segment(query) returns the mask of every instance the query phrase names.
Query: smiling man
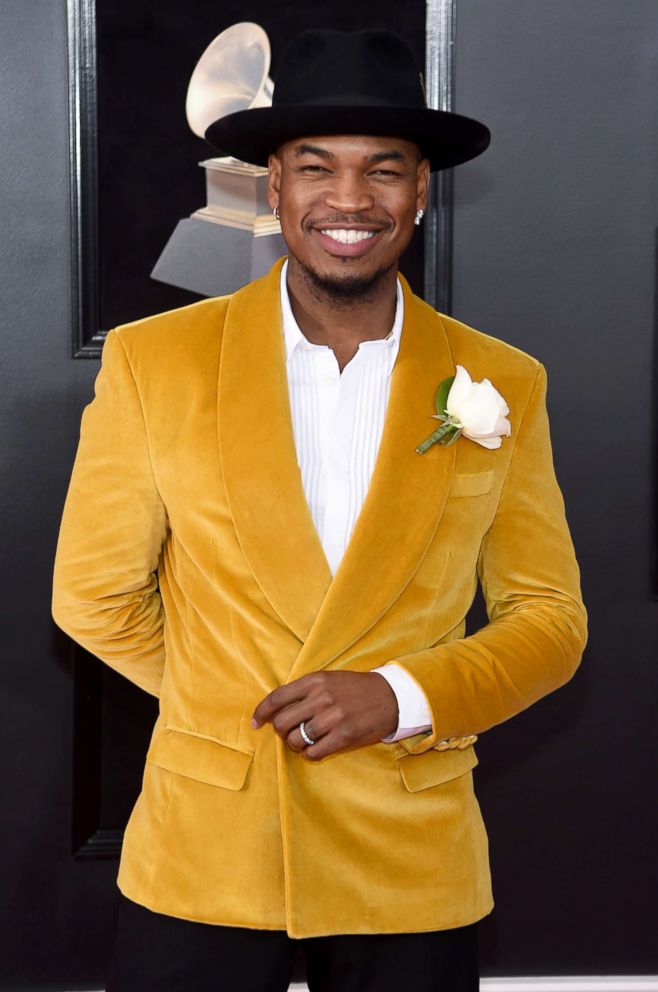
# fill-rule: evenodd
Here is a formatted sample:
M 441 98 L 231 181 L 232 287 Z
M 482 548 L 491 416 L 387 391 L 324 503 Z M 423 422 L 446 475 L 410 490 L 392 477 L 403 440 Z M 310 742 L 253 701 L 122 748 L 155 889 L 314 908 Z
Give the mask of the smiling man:
M 205 135 L 216 151 L 269 167 L 269 197 L 290 251 L 268 275 L 229 297 L 215 298 L 115 328 L 107 336 L 93 401 L 86 407 L 54 565 L 53 616 L 78 642 L 160 701 L 140 793 L 126 829 L 119 872 L 119 924 L 108 990 L 124 992 L 287 989 L 297 948 L 304 951 L 310 992 L 476 992 L 479 985 L 477 923 L 493 909 L 487 835 L 472 785 L 477 737 L 567 682 L 579 664 L 587 634 L 577 565 L 552 460 L 543 364 L 522 351 L 437 312 L 412 294 L 397 265 L 426 207 L 430 171 L 464 163 L 487 148 L 489 133 L 479 121 L 426 108 L 419 74 L 404 43 L 391 33 L 312 31 L 294 40 L 280 66 L 272 106 L 230 115 L 212 124 Z M 480 580 L 489 623 L 467 637 L 464 622 Z
M 393 326 L 396 307 L 397 263 L 412 236 L 415 218 L 422 218 L 428 194 L 429 164 L 415 144 L 401 139 L 361 136 L 333 136 L 285 142 L 270 159 L 269 184 L 270 201 L 282 219 L 282 228 L 290 254 L 287 273 L 287 287 L 295 318 L 309 341 L 329 346 L 336 356 L 341 371 L 353 357 L 362 341 L 382 339 L 382 328 Z
M 394 306 L 398 259 L 412 237 L 414 216 L 426 206 L 430 166 L 416 145 L 408 141 L 390 138 L 359 136 L 335 136 L 284 143 L 270 158 L 270 198 L 283 211 L 286 238 L 291 257 L 288 281 L 292 294 L 302 291 L 302 281 L 333 301 L 343 298 L 366 309 L 382 294 Z

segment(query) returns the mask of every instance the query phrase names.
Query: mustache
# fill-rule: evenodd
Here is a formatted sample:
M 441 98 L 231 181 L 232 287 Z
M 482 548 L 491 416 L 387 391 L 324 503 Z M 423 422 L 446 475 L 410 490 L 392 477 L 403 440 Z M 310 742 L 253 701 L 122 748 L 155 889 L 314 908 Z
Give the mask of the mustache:
M 341 224 L 348 226 L 357 225 L 371 226 L 383 229 L 390 229 L 393 225 L 389 218 L 368 216 L 361 213 L 353 214 L 336 214 L 319 218 L 309 218 L 304 227 L 311 228 L 319 228 Z

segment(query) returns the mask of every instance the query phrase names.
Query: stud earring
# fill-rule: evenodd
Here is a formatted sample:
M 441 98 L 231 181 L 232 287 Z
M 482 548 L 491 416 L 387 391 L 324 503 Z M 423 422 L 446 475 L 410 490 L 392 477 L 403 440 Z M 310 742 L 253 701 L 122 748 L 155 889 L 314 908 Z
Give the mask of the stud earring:
M 424 211 L 423 209 L 419 209 L 416 213 L 415 221 L 414 222 L 416 226 L 419 226 L 422 220 L 424 215 Z
M 279 208 L 277 204 L 273 209 L 273 213 L 274 217 L 278 220 L 280 220 Z

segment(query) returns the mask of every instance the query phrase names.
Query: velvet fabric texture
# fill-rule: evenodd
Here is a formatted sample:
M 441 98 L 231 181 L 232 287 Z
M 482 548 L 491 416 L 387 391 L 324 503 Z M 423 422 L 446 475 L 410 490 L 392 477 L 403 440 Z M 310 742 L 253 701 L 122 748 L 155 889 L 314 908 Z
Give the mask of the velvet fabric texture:
M 117 327 L 106 338 L 93 401 L 83 410 L 80 438 L 60 531 L 54 570 L 52 616 L 73 639 L 160 701 L 142 785 L 125 834 L 117 884 L 127 897 L 155 911 L 191 920 L 260 929 L 285 929 L 292 937 L 439 930 L 476 922 L 493 908 L 487 835 L 473 787 L 476 736 L 523 710 L 572 678 L 588 636 L 576 559 L 554 470 L 546 408 L 546 373 L 542 364 L 519 349 L 437 313 L 412 293 L 404 279 L 405 319 L 379 454 L 366 499 L 341 565 L 333 580 L 304 495 L 291 424 L 279 299 L 280 260 L 268 275 L 230 296 L 214 298 Z M 269 725 L 252 730 L 250 716 L 260 699 L 278 685 L 320 669 L 365 671 L 389 661 L 403 665 L 426 692 L 433 712 L 433 731 L 392 744 L 378 743 L 311 763 L 289 749 Z M 488 376 L 509 404 L 512 433 L 493 451 L 464 438 L 418 455 L 414 448 L 432 432 L 435 389 L 460 363 L 478 381 Z M 480 576 L 490 623 L 466 638 L 465 621 Z

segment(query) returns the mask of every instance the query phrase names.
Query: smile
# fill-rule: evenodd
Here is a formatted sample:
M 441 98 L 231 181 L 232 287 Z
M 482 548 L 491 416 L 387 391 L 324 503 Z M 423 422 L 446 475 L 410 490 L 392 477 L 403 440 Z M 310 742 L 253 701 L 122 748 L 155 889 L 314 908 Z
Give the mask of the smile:
M 342 244 L 355 244 L 362 241 L 370 239 L 374 236 L 376 232 L 372 231 L 355 230 L 351 229 L 321 229 L 320 233 Z

